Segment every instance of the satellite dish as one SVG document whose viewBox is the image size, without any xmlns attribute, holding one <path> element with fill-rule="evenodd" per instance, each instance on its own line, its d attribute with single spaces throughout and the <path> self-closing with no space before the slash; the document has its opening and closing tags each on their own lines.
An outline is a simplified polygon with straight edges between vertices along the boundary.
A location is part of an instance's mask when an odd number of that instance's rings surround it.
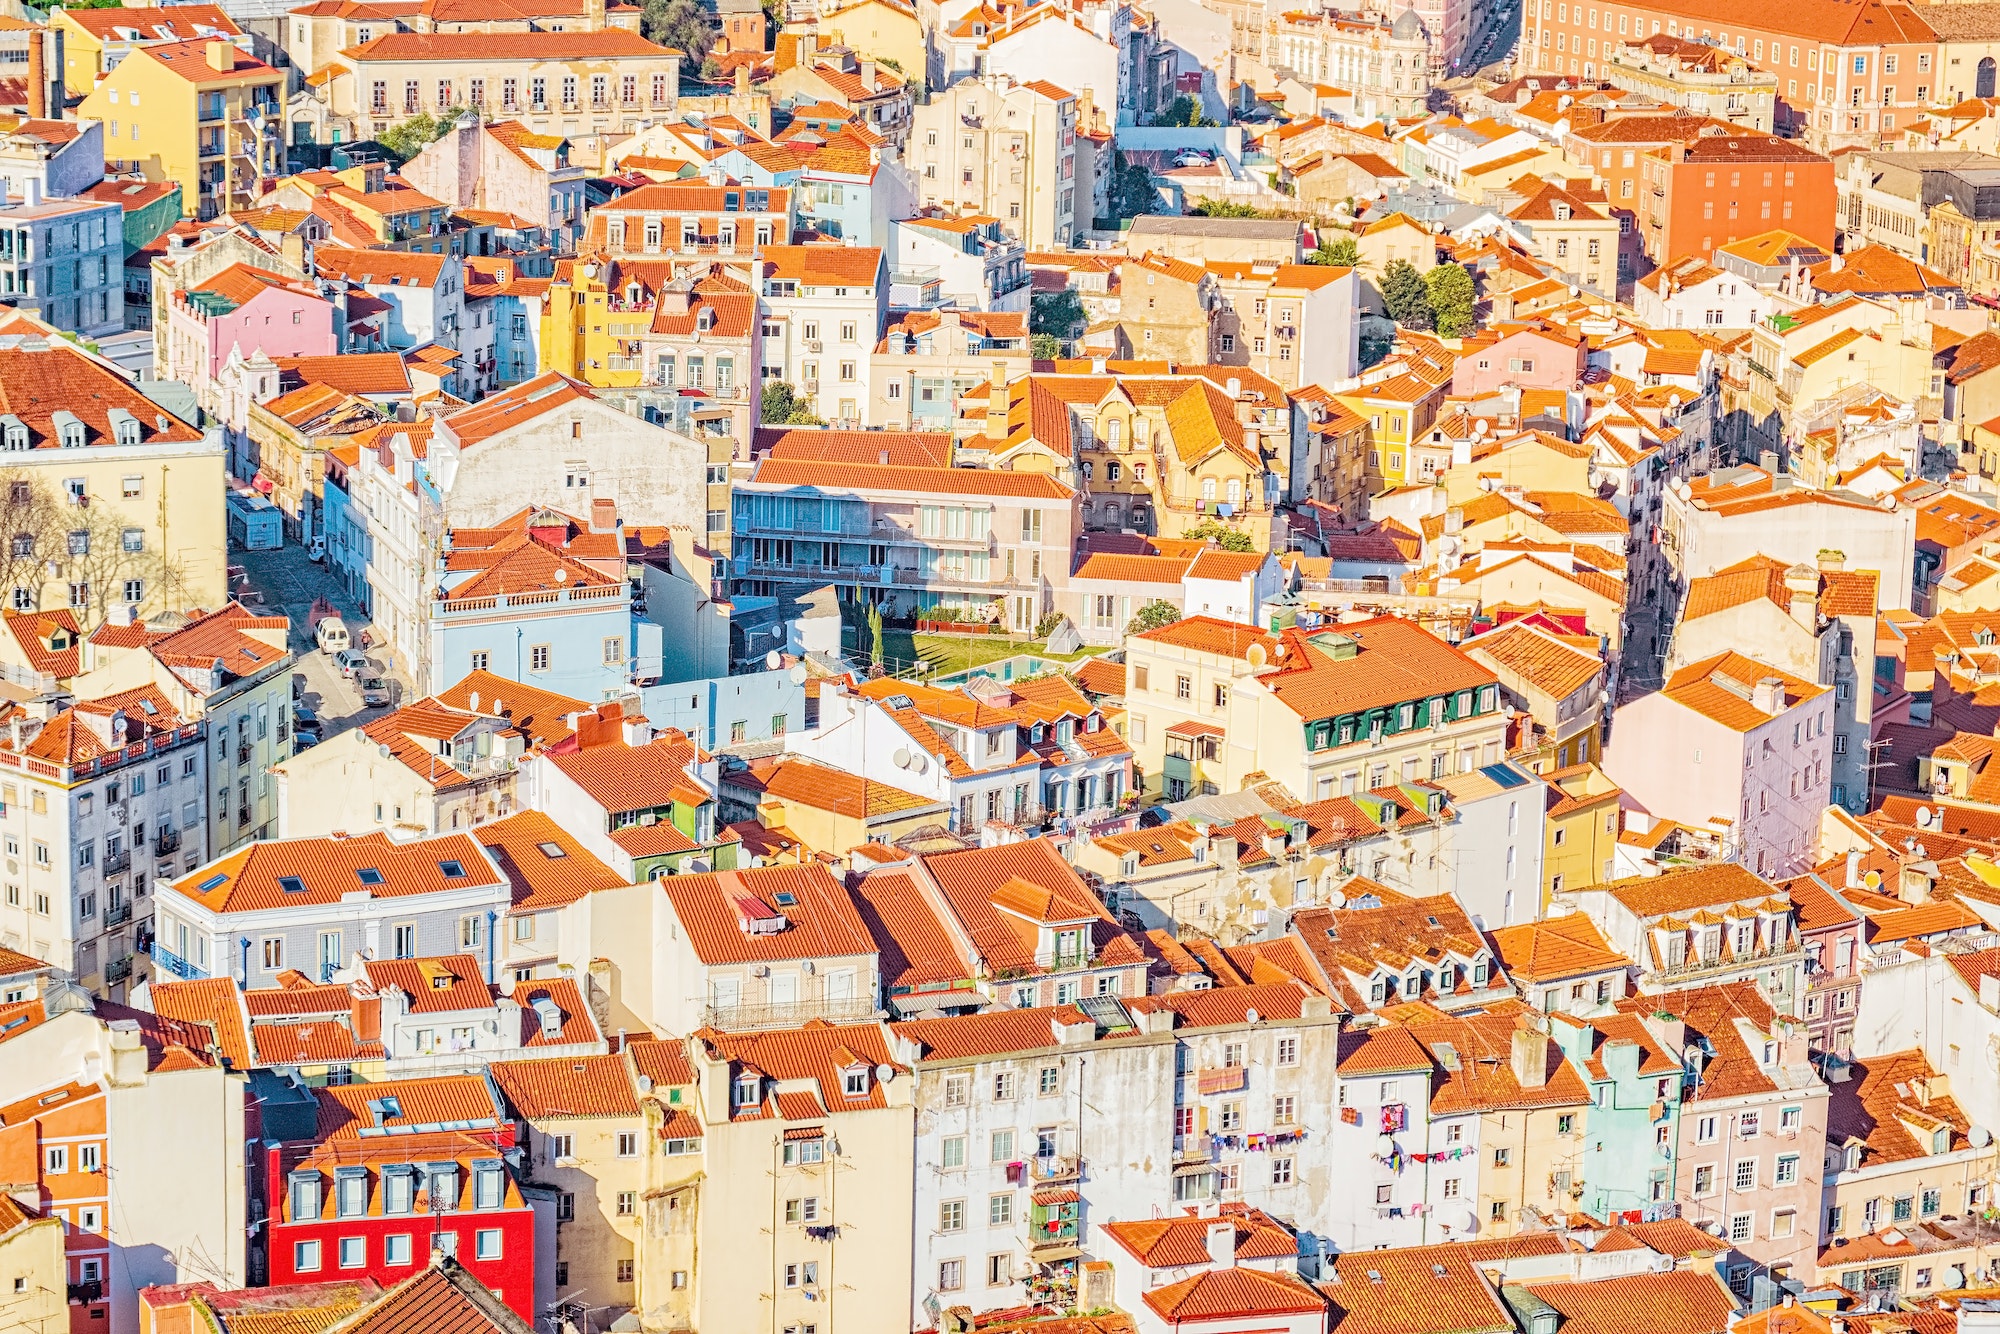
<svg viewBox="0 0 2000 1334">
<path fill-rule="evenodd" d="M 1984 1149 L 1991 1141 L 1991 1134 L 1984 1126 L 1974 1125 L 1969 1128 L 1967 1136 L 1969 1144 L 1976 1149 Z"/>
<path fill-rule="evenodd" d="M 927 773 L 929 765 L 929 762 L 927 757 L 920 754 L 915 757 L 914 762 L 915 771 L 920 775 Z"/>
<path fill-rule="evenodd" d="M 1876 890 L 1880 888 L 1882 881 L 1882 877 L 1879 871 L 1871 869 L 1864 874 L 1863 881 L 1865 887 L 1871 890 Z"/>
<path fill-rule="evenodd" d="M 789 680 L 796 685 L 803 685 L 807 678 L 807 673 L 803 664 L 794 664 L 789 673 Z"/>
<path fill-rule="evenodd" d="M 378 745 L 378 753 L 380 757 L 386 759 L 390 757 L 392 753 L 390 747 L 384 744 Z"/>
<path fill-rule="evenodd" d="M 892 1081 L 896 1073 L 895 1069 L 891 1064 L 884 1063 L 876 1065 L 875 1076 L 879 1082 L 886 1084 Z"/>
<path fill-rule="evenodd" d="M 892 761 L 898 768 L 905 769 L 910 768 L 911 758 L 908 748 L 898 748 L 892 755 Z"/>
<path fill-rule="evenodd" d="M 1928 828 L 1932 810 L 1927 806 L 1919 806 L 1915 813 L 1918 828 Z"/>
<path fill-rule="evenodd" d="M 1957 1290 L 1964 1286 L 1965 1280 L 1962 1270 L 1957 1266 L 1949 1266 L 1944 1269 L 1938 1279 L 1939 1285 L 1944 1290 Z"/>
<path fill-rule="evenodd" d="M 1385 1156 L 1393 1152 L 1396 1146 L 1393 1137 L 1385 1134 L 1378 1137 L 1377 1152 Z"/>
<path fill-rule="evenodd" d="M 1327 899 L 1329 907 L 1340 908 L 1345 906 L 1347 901 L 1345 894 L 1337 888 L 1329 891 Z"/>
<path fill-rule="evenodd" d="M 1251 1024 L 1257 1023 L 1261 1017 L 1256 1009 L 1252 1008 L 1245 1011 L 1245 1022 Z"/>
<path fill-rule="evenodd" d="M 777 650 L 770 650 L 765 657 L 765 665 L 768 670 L 777 670 L 783 665 L 782 655 Z"/>
<path fill-rule="evenodd" d="M 769 628 L 772 639 L 782 641 L 785 637 L 786 630 L 784 626 L 780 625 Z"/>
</svg>

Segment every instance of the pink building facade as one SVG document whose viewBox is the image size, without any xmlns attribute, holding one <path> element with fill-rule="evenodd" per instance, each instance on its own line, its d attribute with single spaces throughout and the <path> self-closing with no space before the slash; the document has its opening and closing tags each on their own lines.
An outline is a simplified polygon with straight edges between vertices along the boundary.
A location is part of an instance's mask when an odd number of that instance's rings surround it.
<svg viewBox="0 0 2000 1334">
<path fill-rule="evenodd" d="M 193 386 L 204 407 L 221 413 L 220 374 L 234 352 L 247 361 L 260 352 L 270 359 L 307 356 L 335 356 L 340 350 L 336 307 L 315 293 L 311 285 L 245 264 L 235 264 L 186 292 L 177 294 L 170 311 L 161 354 L 164 378 L 179 379 Z"/>
<path fill-rule="evenodd" d="M 1535 325 L 1502 325 L 1489 333 L 1468 337 L 1454 366 L 1451 394 L 1456 397 L 1483 395 L 1509 388 L 1519 388 L 1567 392 L 1577 388 L 1587 365 L 1587 345 L 1580 336 L 1573 338 Z"/>
</svg>

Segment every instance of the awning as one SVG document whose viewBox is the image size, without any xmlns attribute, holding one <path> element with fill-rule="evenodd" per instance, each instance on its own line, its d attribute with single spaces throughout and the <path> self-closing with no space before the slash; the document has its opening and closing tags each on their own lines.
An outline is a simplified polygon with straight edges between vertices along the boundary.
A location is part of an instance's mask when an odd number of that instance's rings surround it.
<svg viewBox="0 0 2000 1334">
<path fill-rule="evenodd" d="M 1039 1206 L 1056 1205 L 1078 1202 L 1080 1197 L 1075 1189 L 1051 1189 L 1035 1192 L 1031 1197 L 1032 1203 Z"/>
<path fill-rule="evenodd" d="M 784 1129 L 782 1138 L 787 1141 L 824 1139 L 824 1126 L 812 1126 Z"/>
<path fill-rule="evenodd" d="M 1080 1247 L 1071 1245 L 1062 1247 L 1042 1248 L 1033 1248 L 1032 1259 L 1039 1264 L 1050 1264 L 1075 1259 L 1083 1253 Z"/>
<path fill-rule="evenodd" d="M 1211 1163 L 1204 1162 L 1177 1165 L 1172 1172 L 1175 1177 L 1189 1176 L 1208 1173 L 1214 1169 Z"/>
<path fill-rule="evenodd" d="M 913 992 L 893 995 L 889 998 L 891 1007 L 903 1016 L 926 1014 L 945 1008 L 988 1004 L 990 999 L 978 991 L 966 989 L 954 989 L 941 991 Z"/>
</svg>

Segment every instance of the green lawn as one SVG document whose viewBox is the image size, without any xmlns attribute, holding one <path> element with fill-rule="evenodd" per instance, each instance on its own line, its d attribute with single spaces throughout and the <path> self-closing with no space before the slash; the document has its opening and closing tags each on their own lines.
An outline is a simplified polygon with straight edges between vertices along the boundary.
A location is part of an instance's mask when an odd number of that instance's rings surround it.
<svg viewBox="0 0 2000 1334">
<path fill-rule="evenodd" d="M 961 671 L 1020 654 L 1032 654 L 1064 662 L 1078 662 L 1107 650 L 1091 647 L 1072 655 L 1053 655 L 1046 653 L 1046 640 L 1000 636 L 962 636 L 914 633 L 904 628 L 884 626 L 884 666 L 893 673 L 920 662 L 933 673 L 946 674 Z M 849 644 L 866 643 L 864 630 L 859 640 L 850 631 Z"/>
</svg>

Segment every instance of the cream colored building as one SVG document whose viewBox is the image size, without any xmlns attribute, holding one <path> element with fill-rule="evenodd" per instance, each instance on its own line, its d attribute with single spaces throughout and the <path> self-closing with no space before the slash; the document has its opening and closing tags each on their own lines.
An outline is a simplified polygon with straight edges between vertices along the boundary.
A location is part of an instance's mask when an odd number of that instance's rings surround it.
<svg viewBox="0 0 2000 1334">
<path fill-rule="evenodd" d="M 515 1113 L 527 1123 L 522 1180 L 555 1192 L 556 1241 L 552 1260 L 536 1259 L 552 1265 L 556 1302 L 579 1301 L 616 1312 L 637 1305 L 637 1267 L 642 1238 L 649 1158 L 658 1152 L 660 1142 L 647 1134 L 648 1120 L 640 1102 L 638 1076 L 629 1048 L 621 1053 L 493 1062 L 487 1069 Z"/>
<path fill-rule="evenodd" d="M 702 1269 L 694 1328 L 715 1330 L 802 1329 L 812 1325 L 826 1334 L 882 1328 L 884 1313 L 907 1308 L 914 1232 L 908 1185 L 916 1173 L 912 1083 L 906 1067 L 893 1064 L 885 1028 L 872 1024 L 818 1026 L 779 1033 L 714 1034 L 694 1044 L 705 1175 L 730 1187 L 702 1193 L 697 1244 Z"/>
<path fill-rule="evenodd" d="M 370 139 L 419 112 L 435 113 L 452 107 L 471 108 L 487 116 L 521 122 L 531 133 L 566 137 L 629 135 L 648 123 L 674 116 L 678 96 L 680 53 L 619 28 L 594 31 L 515 33 L 392 33 L 341 51 L 338 60 L 324 68 L 318 92 L 325 102 L 328 126 L 355 140 Z"/>
<path fill-rule="evenodd" d="M 1023 84 L 1004 74 L 962 80 L 933 93 L 929 101 L 914 108 L 910 139 L 904 156 L 922 206 L 997 218 L 1005 236 L 1022 241 L 1029 250 L 1069 249 L 1079 229 L 1090 226 L 1091 182 L 1078 179 L 1076 140 L 1078 102 L 1075 94 L 1039 80 Z"/>
<path fill-rule="evenodd" d="M 39 511 L 31 559 L 11 559 L 7 605 L 14 610 L 71 608 L 85 634 L 109 616 L 220 605 L 226 598 L 225 454 L 220 430 L 202 431 L 167 414 L 107 364 L 64 340 L 40 335 L 47 326 L 18 320 L 6 331 L 25 335 L 11 347 L 0 347 L 0 393 L 6 400 L 0 435 L 9 479 L 32 487 Z"/>
<path fill-rule="evenodd" d="M 639 33 L 641 16 L 636 6 L 624 5 L 613 13 L 599 0 L 587 0 L 578 10 L 555 0 L 549 3 L 525 4 L 473 13 L 464 9 L 432 10 L 345 4 L 305 4 L 287 14 L 280 37 L 293 64 L 308 73 L 321 70 L 348 48 L 365 45 L 378 37 L 398 32 L 511 34 L 535 32 L 595 31 L 610 28 Z"/>
<path fill-rule="evenodd" d="M 704 1275 L 696 1262 L 704 1166 L 704 1139 L 693 1067 L 683 1040 L 633 1041 L 629 1048 L 638 1073 L 647 1144 L 658 1146 L 644 1155 L 645 1173 L 641 1202 L 643 1225 L 640 1237 L 637 1308 L 669 1329 L 692 1329 Z"/>
<path fill-rule="evenodd" d="M 1220 792 L 1238 791 L 1253 773 L 1280 781 L 1304 801 L 1320 800 L 1463 772 L 1502 760 L 1508 720 L 1501 713 L 1496 674 L 1407 620 L 1385 617 L 1310 634 L 1292 631 L 1277 639 L 1249 626 L 1197 616 L 1127 639 L 1127 737 L 1151 792 L 1180 777 L 1165 744 L 1178 724 L 1203 723 L 1223 729 L 1212 770 Z M 1377 664 L 1395 661 L 1399 670 L 1385 678 Z M 1405 683 L 1414 678 L 1425 685 L 1420 694 Z"/>
<path fill-rule="evenodd" d="M 69 1328 L 68 1267 L 65 1257 L 65 1222 L 59 1217 L 38 1212 L 8 1195 L 0 1195 L 0 1291 L 9 1294 L 5 1311 L 9 1327 L 25 1331 L 49 1331 L 54 1334 Z"/>
<path fill-rule="evenodd" d="M 450 707 L 426 698 L 279 761 L 272 769 L 277 791 L 277 837 L 301 837 L 387 828 L 400 834 L 447 832 L 511 814 L 515 798 L 514 764 L 523 751 L 523 738 L 505 718 Z"/>
</svg>

